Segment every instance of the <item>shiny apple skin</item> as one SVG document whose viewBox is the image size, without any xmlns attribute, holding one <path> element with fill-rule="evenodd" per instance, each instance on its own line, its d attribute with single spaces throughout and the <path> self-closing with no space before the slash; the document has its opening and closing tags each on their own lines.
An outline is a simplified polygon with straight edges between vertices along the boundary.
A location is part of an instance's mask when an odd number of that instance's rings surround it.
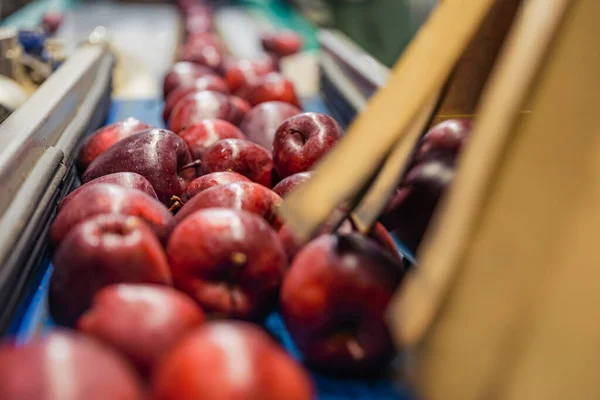
<svg viewBox="0 0 600 400">
<path fill-rule="evenodd" d="M 248 59 L 237 60 L 224 66 L 225 73 L 223 74 L 232 93 L 234 93 L 245 86 L 253 84 L 257 82 L 258 78 L 272 72 L 276 72 L 277 68 L 276 64 L 270 58 L 266 57 L 265 58 L 256 60 L 246 60 Z"/>
<path fill-rule="evenodd" d="M 239 173 L 247 177 L 252 181 L 267 187 L 270 187 L 273 171 L 273 163 L 271 153 L 265 148 L 245 139 L 224 139 L 217 142 L 205 151 L 202 158 L 201 170 L 203 174 L 222 171 L 231 171 Z"/>
<path fill-rule="evenodd" d="M 113 348 L 125 357 L 135 366 L 142 376 L 148 376 L 163 355 L 187 334 L 202 324 L 205 319 L 204 313 L 190 297 L 170 287 L 144 284 L 115 284 L 101 289 L 94 297 L 92 305 L 78 320 L 77 329 Z"/>
<path fill-rule="evenodd" d="M 264 219 L 257 215 L 239 210 L 220 208 L 212 208 L 197 211 L 186 217 L 175 229 L 167 246 L 167 252 L 175 286 L 195 299 L 206 313 L 224 317 L 255 320 L 265 316 L 275 306 L 277 294 L 286 266 L 284 250 L 275 232 Z"/>
<path fill-rule="evenodd" d="M 165 206 L 157 200 L 136 189 L 127 188 L 105 183 L 100 183 L 87 188 L 80 193 L 61 209 L 51 226 L 50 231 L 51 242 L 56 246 L 60 244 L 69 231 L 79 224 L 99 214 L 118 214 L 134 216 L 138 217 L 145 221 L 162 243 L 166 242 L 176 222 L 173 216 Z"/>
<path fill-rule="evenodd" d="M 243 87 L 235 94 L 249 102 L 252 107 L 262 103 L 272 101 L 279 101 L 289 103 L 301 109 L 301 105 L 292 82 L 281 74 L 276 72 L 272 72 L 258 78 L 255 82 Z"/>
<path fill-rule="evenodd" d="M 216 119 L 206 119 L 188 126 L 177 134 L 186 141 L 193 159 L 197 160 L 201 159 L 206 150 L 219 141 L 223 139 L 231 138 L 236 139 L 245 139 L 245 136 L 239 128 L 227 121 Z"/>
<path fill-rule="evenodd" d="M 283 122 L 289 118 L 302 112 L 299 108 L 288 103 L 276 101 L 272 101 L 259 104 L 251 109 L 245 116 L 240 124 L 240 128 L 246 135 L 248 139 L 272 151 L 276 131 Z"/>
<path fill-rule="evenodd" d="M 195 169 L 180 169 L 192 161 L 190 152 L 184 140 L 172 132 L 162 129 L 150 129 L 125 138 L 95 159 L 86 170 L 82 177 L 82 182 L 86 183 L 91 180 L 102 176 L 118 172 L 135 172 L 145 177 L 152 185 L 160 201 L 166 205 L 170 205 L 172 196 L 179 196 L 185 189 L 188 183 L 196 177 Z"/>
<path fill-rule="evenodd" d="M 206 90 L 229 94 L 229 88 L 223 79 L 216 75 L 205 75 L 193 81 L 195 82 L 191 85 L 187 85 L 183 84 L 173 89 L 165 99 L 165 105 L 163 111 L 163 119 L 167 124 L 170 115 L 174 107 L 182 98 L 191 93 L 198 92 Z"/>
<path fill-rule="evenodd" d="M 217 186 L 205 190 L 197 194 L 188 201 L 175 216 L 176 220 L 180 222 L 193 213 L 199 210 L 209 208 L 220 207 L 246 211 L 256 214 L 264 218 L 270 225 L 276 229 L 281 228 L 281 222 L 276 213 L 276 208 L 283 201 L 279 196 L 269 189 L 262 185 L 252 182 L 236 182 Z"/>
<path fill-rule="evenodd" d="M 284 198 L 297 186 L 310 180 L 313 175 L 313 171 L 306 171 L 291 175 L 285 178 L 278 183 L 278 184 L 271 189 L 281 197 Z"/>
<path fill-rule="evenodd" d="M 105 400 L 144 400 L 143 391 L 138 378 L 130 366 L 117 354 L 110 349 L 83 335 L 60 330 L 56 330 L 41 338 L 37 338 L 24 345 L 3 344 L 0 348 L 0 399 L 5 400 L 64 400 L 68 399 Z"/>
<path fill-rule="evenodd" d="M 403 277 L 404 271 L 401 265 L 369 239 L 354 233 L 347 235 L 329 235 L 321 236 L 309 243 L 296 257 L 286 276 L 281 292 L 281 312 L 291 336 L 303 355 L 305 362 L 317 369 L 337 375 L 371 375 L 385 368 L 395 353 L 385 315 L 390 301 Z"/>
<path fill-rule="evenodd" d="M 120 140 L 133 134 L 151 128 L 150 126 L 132 117 L 126 119 L 106 126 L 99 129 L 94 132 L 84 140 L 80 147 L 77 158 L 78 167 L 82 172 L 87 168 L 92 161 L 109 148 Z"/>
<path fill-rule="evenodd" d="M 140 218 L 116 214 L 101 214 L 74 227 L 66 236 L 55 253 L 53 259 L 54 270 L 51 279 L 49 293 L 49 305 L 52 316 L 56 322 L 68 326 L 74 325 L 77 320 L 89 307 L 95 293 L 103 287 L 116 283 L 152 283 L 170 285 L 172 281 L 168 263 L 163 248 L 152 230 Z"/>
<path fill-rule="evenodd" d="M 235 125 L 239 124 L 250 107 L 248 103 L 233 96 L 228 96 L 222 93 L 211 91 L 202 91 L 188 94 L 181 99 L 175 106 L 169 118 L 168 128 L 176 133 L 180 132 L 187 127 L 193 124 L 208 119 L 218 119 L 225 120 Z"/>
<path fill-rule="evenodd" d="M 207 189 L 217 186 L 237 182 L 252 182 L 246 177 L 236 172 L 222 171 L 207 174 L 197 178 L 189 184 L 181 198 L 184 203 L 186 202 L 197 194 Z"/>
<path fill-rule="evenodd" d="M 284 178 L 294 174 L 310 170 L 341 138 L 343 134 L 343 130 L 335 120 L 327 115 L 319 113 L 303 113 L 291 117 L 281 124 L 275 135 L 273 151 L 273 160 L 277 171 L 280 177 Z"/>
<path fill-rule="evenodd" d="M 153 198 L 157 200 L 157 196 L 152 186 L 148 180 L 142 176 L 138 174 L 130 172 L 118 172 L 120 173 L 109 174 L 92 180 L 75 189 L 66 196 L 58 204 L 57 209 L 59 212 L 74 198 L 80 193 L 88 188 L 97 184 L 111 184 L 127 188 L 136 189 L 141 191 Z"/>
<path fill-rule="evenodd" d="M 414 162 L 433 161 L 439 160 L 453 163 L 456 158 L 466 143 L 473 129 L 473 124 L 471 120 L 463 119 L 449 119 L 438 124 L 433 127 L 424 135 L 419 144 L 417 152 L 415 156 Z"/>
<path fill-rule="evenodd" d="M 199 399 L 224 400 L 313 400 L 316 394 L 310 378 L 306 371 L 259 328 L 248 323 L 227 321 L 206 324 L 180 342 L 165 358 L 153 380 L 152 389 L 154 400 L 195 400 Z"/>
<path fill-rule="evenodd" d="M 170 92 L 179 86 L 190 86 L 199 78 L 206 75 L 214 75 L 215 72 L 210 68 L 205 66 L 199 65 L 189 62 L 185 62 L 181 61 L 174 64 L 167 72 L 164 79 L 163 92 L 163 97 L 166 98 Z"/>
</svg>

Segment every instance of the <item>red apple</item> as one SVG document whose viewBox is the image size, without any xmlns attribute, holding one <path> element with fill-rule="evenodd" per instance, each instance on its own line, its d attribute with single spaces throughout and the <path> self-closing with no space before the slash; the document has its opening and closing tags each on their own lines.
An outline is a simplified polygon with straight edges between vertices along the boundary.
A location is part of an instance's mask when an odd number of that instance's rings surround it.
<svg viewBox="0 0 600 400">
<path fill-rule="evenodd" d="M 0 347 L 0 399 L 5 400 L 105 400 L 109 399 L 130 400 L 143 400 L 143 391 L 136 375 L 127 363 L 110 349 L 84 336 L 64 331 L 57 331 L 22 346 L 6 344 Z"/>
<path fill-rule="evenodd" d="M 316 397 L 310 377 L 300 366 L 263 332 L 258 327 L 242 322 L 215 322 L 205 325 L 184 339 L 168 354 L 160 365 L 152 383 L 153 400 L 194 400 L 199 399 L 222 400 L 246 399 L 275 400 L 310 400 Z"/>
<path fill-rule="evenodd" d="M 442 160 L 452 163 L 466 142 L 472 130 L 472 121 L 464 119 L 449 119 L 436 125 L 427 132 L 421 140 L 414 161 L 419 162 L 431 160 Z"/>
<path fill-rule="evenodd" d="M 278 57 L 283 57 L 292 55 L 298 53 L 303 48 L 303 40 L 300 35 L 292 31 L 282 31 L 274 33 L 269 33 L 262 36 L 262 44 L 265 51 L 275 54 Z"/>
<path fill-rule="evenodd" d="M 120 140 L 133 134 L 150 128 L 150 126 L 134 118 L 131 117 L 124 120 L 113 123 L 97 130 L 85 139 L 80 148 L 77 159 L 78 167 L 83 171 L 87 168 L 92 161 L 109 148 Z"/>
<path fill-rule="evenodd" d="M 273 307 L 286 265 L 284 251 L 275 231 L 260 216 L 244 211 L 221 208 L 212 208 L 195 212 L 187 217 L 175 228 L 167 246 L 167 252 L 175 286 L 193 297 L 206 312 L 223 316 L 246 319 L 255 319 L 266 315 Z"/>
<path fill-rule="evenodd" d="M 245 116 L 240 125 L 240 129 L 247 135 L 248 139 L 270 150 L 273 148 L 273 143 L 275 135 L 277 129 L 284 121 L 293 116 L 301 113 L 300 109 L 290 104 L 277 101 L 272 101 L 259 104 L 251 109 Z"/>
<path fill-rule="evenodd" d="M 222 93 L 211 91 L 204 91 L 191 93 L 183 97 L 175 106 L 169 118 L 169 129 L 177 133 L 181 131 L 190 125 L 208 119 L 220 119 L 228 121 L 235 125 L 239 124 L 250 107 L 247 103 L 238 99 L 233 96 L 228 96 Z"/>
<path fill-rule="evenodd" d="M 383 368 L 394 355 L 394 349 L 385 318 L 387 307 L 403 276 L 403 267 L 369 239 L 355 233 L 341 236 L 331 235 L 321 236 L 309 243 L 296 257 L 286 276 L 281 292 L 281 312 L 287 327 L 295 343 L 302 353 L 306 362 L 319 369 L 336 374 L 350 374 L 367 375 Z"/>
<path fill-rule="evenodd" d="M 185 203 L 195 195 L 203 191 L 212 187 L 237 182 L 251 182 L 248 178 L 236 172 L 221 171 L 223 172 L 215 172 L 207 174 L 197 178 L 190 183 L 181 197 L 181 201 Z"/>
<path fill-rule="evenodd" d="M 94 160 L 83 174 L 82 179 L 84 183 L 104 175 L 119 172 L 135 172 L 145 177 L 152 185 L 160 201 L 164 204 L 170 204 L 172 196 L 179 196 L 190 181 L 196 177 L 195 171 L 191 169 L 181 169 L 192 161 L 187 145 L 183 139 L 169 131 L 160 129 L 150 129 L 130 136 L 117 143 Z"/>
<path fill-rule="evenodd" d="M 439 201 L 453 180 L 455 172 L 453 166 L 443 161 L 424 161 L 413 166 L 406 175 L 396 193 L 391 200 L 380 220 L 387 228 L 395 233 L 398 238 L 411 252 L 415 253 L 425 233 Z"/>
<path fill-rule="evenodd" d="M 110 184 L 100 183 L 87 188 L 81 192 L 63 207 L 51 225 L 50 234 L 53 245 L 59 245 L 71 229 L 77 225 L 99 214 L 119 214 L 135 216 L 144 220 L 160 240 L 165 244 L 176 223 L 173 216 L 165 206 L 155 199 L 136 189 L 126 188 Z"/>
<path fill-rule="evenodd" d="M 398 249 L 394 240 L 383 225 L 380 223 L 376 223 L 367 236 L 378 244 L 382 250 L 389 252 L 397 261 L 402 262 L 402 258 L 399 253 Z M 303 247 L 305 243 L 298 239 L 292 232 L 287 225 L 283 225 L 280 229 L 278 233 L 284 247 L 288 263 L 291 264 L 293 260 Z M 334 211 L 334 212 L 329 220 L 324 223 L 314 237 L 330 234 L 334 232 L 336 225 L 346 212 L 341 207 Z M 349 219 L 344 219 L 335 232 L 338 234 L 349 234 L 357 231 Z"/>
<path fill-rule="evenodd" d="M 204 152 L 201 164 L 201 169 L 203 174 L 222 171 L 233 171 L 245 176 L 254 182 L 270 187 L 273 169 L 273 163 L 270 151 L 254 143 L 244 139 L 224 139 L 215 143 Z"/>
<path fill-rule="evenodd" d="M 230 63 L 224 65 L 225 73 L 224 75 L 231 92 L 235 92 L 245 86 L 256 83 L 258 78 L 276 70 L 276 66 L 270 58 L 263 58 L 265 59 L 251 60 L 243 59 Z"/>
<path fill-rule="evenodd" d="M 226 121 L 217 119 L 206 119 L 188 126 L 177 134 L 186 141 L 194 159 L 201 159 L 206 150 L 215 143 L 223 139 L 229 138 L 244 139 L 245 135 L 234 125 Z"/>
<path fill-rule="evenodd" d="M 282 178 L 311 169 L 341 138 L 343 131 L 334 119 L 327 115 L 318 113 L 304 113 L 293 116 L 280 125 L 275 135 L 273 153 L 273 160 L 278 174 Z"/>
<path fill-rule="evenodd" d="M 157 196 L 152 186 L 148 180 L 142 176 L 138 174 L 130 172 L 121 172 L 107 175 L 92 180 L 75 189 L 64 198 L 60 202 L 57 207 L 58 212 L 63 209 L 70 201 L 80 193 L 88 188 L 97 184 L 109 184 L 140 190 L 156 200 Z"/>
<path fill-rule="evenodd" d="M 157 238 L 149 227 L 140 219 L 135 217 L 115 214 L 101 214 L 74 227 L 66 236 L 57 250 L 53 258 L 54 269 L 51 280 L 49 292 L 49 302 L 50 310 L 56 322 L 70 326 L 88 309 L 95 293 L 103 287 L 116 283 L 144 283 L 171 284 L 171 276 L 165 254 Z"/>
<path fill-rule="evenodd" d="M 261 103 L 272 101 L 279 101 L 288 103 L 300 108 L 301 106 L 296 94 L 293 83 L 282 75 L 276 72 L 272 72 L 259 78 L 253 83 L 240 89 L 236 94 L 250 103 L 250 105 L 255 106 Z"/>
<path fill-rule="evenodd" d="M 92 306 L 77 322 L 77 329 L 105 343 L 121 353 L 145 376 L 149 373 L 163 355 L 182 338 L 204 321 L 204 314 L 191 298 L 176 290 L 165 286 L 134 284 L 119 284 L 109 286 L 99 291 L 94 297 Z"/>
<path fill-rule="evenodd" d="M 216 186 L 205 190 L 197 194 L 184 204 L 184 205 L 175 217 L 177 221 L 181 221 L 193 213 L 199 210 L 208 208 L 221 207 L 247 211 L 261 216 L 276 229 L 279 229 L 281 222 L 277 216 L 275 209 L 283 201 L 280 197 L 269 189 L 262 185 L 252 182 L 235 182 L 233 183 Z"/>
<path fill-rule="evenodd" d="M 163 120 L 167 123 L 171 112 L 180 99 L 191 93 L 207 90 L 229 94 L 229 88 L 223 79 L 216 75 L 205 75 L 193 81 L 195 82 L 191 85 L 181 85 L 171 91 L 165 99 L 165 105 L 163 111 Z"/>
<path fill-rule="evenodd" d="M 205 66 L 199 65 L 189 62 L 176 62 L 169 70 L 165 76 L 164 81 L 163 94 L 165 98 L 172 90 L 181 85 L 190 86 L 199 78 L 206 75 L 212 75 L 215 73 L 212 69 Z"/>
<path fill-rule="evenodd" d="M 305 171 L 307 172 L 302 172 L 291 175 L 280 181 L 272 190 L 276 193 L 283 198 L 289 193 L 297 186 L 301 184 L 310 180 L 313 175 L 313 171 Z"/>
<path fill-rule="evenodd" d="M 208 44 L 203 44 L 201 45 L 193 43 L 188 43 L 182 47 L 179 53 L 178 61 L 182 61 L 191 62 L 195 64 L 202 65 L 211 68 L 214 72 L 219 71 L 222 67 L 224 54 L 219 46 Z"/>
</svg>

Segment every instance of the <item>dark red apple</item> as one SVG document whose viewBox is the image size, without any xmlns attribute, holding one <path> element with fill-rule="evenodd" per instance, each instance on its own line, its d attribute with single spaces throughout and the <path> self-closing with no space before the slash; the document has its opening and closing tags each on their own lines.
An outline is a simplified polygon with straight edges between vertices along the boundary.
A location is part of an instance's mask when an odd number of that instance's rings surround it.
<svg viewBox="0 0 600 400">
<path fill-rule="evenodd" d="M 300 102 L 295 92 L 293 83 L 282 75 L 276 72 L 272 72 L 259 78 L 254 82 L 240 89 L 236 94 L 250 103 L 250 105 L 255 106 L 261 103 L 272 101 L 279 101 L 288 103 L 301 108 Z"/>
<path fill-rule="evenodd" d="M 417 152 L 415 156 L 415 161 L 419 162 L 431 160 L 442 160 L 452 163 L 466 142 L 472 130 L 473 125 L 472 121 L 464 119 L 449 119 L 436 125 L 427 132 L 420 141 Z"/>
<path fill-rule="evenodd" d="M 304 113 L 293 116 L 285 121 L 277 130 L 275 135 L 273 153 L 273 160 L 278 174 L 282 178 L 311 169 L 340 139 L 343 134 L 343 130 L 334 119 L 327 115 L 318 113 Z"/>
<path fill-rule="evenodd" d="M 190 183 L 181 197 L 181 202 L 186 202 L 197 194 L 212 187 L 237 182 L 251 182 L 248 178 L 236 172 L 230 172 L 224 171 L 222 172 L 216 172 L 207 174 L 199 177 Z"/>
<path fill-rule="evenodd" d="M 275 63 L 270 58 L 266 57 L 262 59 L 252 60 L 243 59 L 224 65 L 225 74 L 224 75 L 231 92 L 233 93 L 247 85 L 256 83 L 259 77 L 263 76 L 271 72 L 275 72 L 277 69 Z"/>
<path fill-rule="evenodd" d="M 261 40 L 263 47 L 266 51 L 274 54 L 278 57 L 283 57 L 295 54 L 301 51 L 303 46 L 303 40 L 300 35 L 292 31 L 281 31 L 279 32 L 264 34 Z"/>
<path fill-rule="evenodd" d="M 130 284 L 119 284 L 105 287 L 94 296 L 92 307 L 77 321 L 77 329 L 112 347 L 126 357 L 138 370 L 144 376 L 148 375 L 162 356 L 182 338 L 204 321 L 204 314 L 191 298 L 172 288 L 156 285 Z"/>
<path fill-rule="evenodd" d="M 278 183 L 272 190 L 276 193 L 283 198 L 289 193 L 297 186 L 301 184 L 310 180 L 313 175 L 313 171 L 307 171 L 294 174 L 287 177 Z"/>
<path fill-rule="evenodd" d="M 177 134 L 186 141 L 194 159 L 201 159 L 206 150 L 215 143 L 223 139 L 229 138 L 244 139 L 245 135 L 234 125 L 226 121 L 217 119 L 206 119 L 188 126 Z"/>
<path fill-rule="evenodd" d="M 378 247 L 375 243 L 361 235 L 355 233 L 348 235 L 323 235 L 312 241 L 297 255 L 286 276 L 281 292 L 281 312 L 288 330 L 307 363 L 319 369 L 336 374 L 370 374 L 383 368 L 394 355 L 394 349 L 385 318 L 387 307 L 405 272 L 400 263 Z"/>
<path fill-rule="evenodd" d="M 262 185 L 252 182 L 235 182 L 233 183 L 216 186 L 205 190 L 197 194 L 184 204 L 184 205 L 175 217 L 177 221 L 181 221 L 190 215 L 199 210 L 208 208 L 221 207 L 247 211 L 261 216 L 276 229 L 279 229 L 281 222 L 276 214 L 276 207 L 283 201 L 280 197 L 269 189 Z"/>
<path fill-rule="evenodd" d="M 222 67 L 224 55 L 221 48 L 217 46 L 209 44 L 205 44 L 201 45 L 193 43 L 188 43 L 182 47 L 179 53 L 178 61 L 182 61 L 191 62 L 195 64 L 202 65 L 210 68 L 217 73 Z"/>
<path fill-rule="evenodd" d="M 94 185 L 99 184 L 109 184 L 140 190 L 156 200 L 157 196 L 152 186 L 148 180 L 142 176 L 138 174 L 130 172 L 120 172 L 107 175 L 92 180 L 75 189 L 59 202 L 57 207 L 58 211 L 65 207 L 69 202 L 81 192 Z"/>
<path fill-rule="evenodd" d="M 245 176 L 254 182 L 270 187 L 273 170 L 273 163 L 270 151 L 254 143 L 244 139 L 224 139 L 215 143 L 204 152 L 201 163 L 201 170 L 203 174 L 222 171 L 233 171 Z"/>
<path fill-rule="evenodd" d="M 83 172 L 87 168 L 92 161 L 109 148 L 120 140 L 133 134 L 151 128 L 148 125 L 134 118 L 131 117 L 124 120 L 116 122 L 99 129 L 86 138 L 80 147 L 77 159 L 78 166 Z"/>
<path fill-rule="evenodd" d="M 232 107 L 231 121 L 237 125 L 239 125 L 245 116 L 251 109 L 251 105 L 245 100 L 237 96 L 233 95 L 230 98 L 230 100 Z"/>
<path fill-rule="evenodd" d="M 171 285 L 171 276 L 168 263 L 161 245 L 154 233 L 141 218 L 116 214 L 102 214 L 89 219 L 74 227 L 65 237 L 58 248 L 53 258 L 54 269 L 51 280 L 49 292 L 49 304 L 51 313 L 55 321 L 63 325 L 72 326 L 89 307 L 95 293 L 103 287 L 116 283 L 151 283 Z"/>
<path fill-rule="evenodd" d="M 310 378 L 306 371 L 259 328 L 251 324 L 240 322 L 215 322 L 205 325 L 184 339 L 168 354 L 160 365 L 152 383 L 153 400 L 195 400 L 199 399 L 222 400 L 244 399 L 267 400 L 311 400 L 315 398 L 315 392 Z"/>
<path fill-rule="evenodd" d="M 82 179 L 84 183 L 104 175 L 119 172 L 135 172 L 145 177 L 152 185 L 160 201 L 164 204 L 170 204 L 172 196 L 179 196 L 185 189 L 188 183 L 196 177 L 194 169 L 179 169 L 192 161 L 190 153 L 184 140 L 170 131 L 159 129 L 151 129 L 137 133 L 122 140 L 103 153 L 93 161 L 83 174 Z"/>
<path fill-rule="evenodd" d="M 0 347 L 0 399 L 5 400 L 105 400 L 109 399 L 130 400 L 143 400 L 143 390 L 133 369 L 120 357 L 110 349 L 82 335 L 64 331 L 55 331 L 44 337 L 35 339 L 25 345 L 6 344 Z"/>
<path fill-rule="evenodd" d="M 206 75 L 213 75 L 214 71 L 210 68 L 205 66 L 199 65 L 189 62 L 176 62 L 169 70 L 165 76 L 164 81 L 163 94 L 165 98 L 172 90 L 181 85 L 190 86 L 199 78 Z"/>
<path fill-rule="evenodd" d="M 439 201 L 453 180 L 455 172 L 454 167 L 443 161 L 427 161 L 417 164 L 410 169 L 380 219 L 387 229 L 394 232 L 399 239 L 414 255 L 425 233 Z"/>
<path fill-rule="evenodd" d="M 381 223 L 376 223 L 367 236 L 378 244 L 379 244 L 381 249 L 388 252 L 401 263 L 402 261 L 398 249 L 392 237 Z M 283 225 L 280 229 L 278 233 L 284 247 L 288 263 L 291 264 L 293 260 L 305 244 L 294 235 L 287 225 Z M 319 230 L 315 237 L 333 233 L 335 227 L 334 223 L 339 220 L 341 210 L 336 210 L 335 217 L 325 223 Z M 340 225 L 336 232 L 339 234 L 347 234 L 357 231 L 350 220 L 346 219 Z"/>
<path fill-rule="evenodd" d="M 228 121 L 235 125 L 239 124 L 245 115 L 246 111 L 251 107 L 248 104 L 240 99 L 217 92 L 211 91 L 202 91 L 188 94 L 181 99 L 175 106 L 171 113 L 169 120 L 169 128 L 176 133 L 181 131 L 190 125 L 208 119 L 220 119 Z"/>
<path fill-rule="evenodd" d="M 276 233 L 263 218 L 255 214 L 243 211 L 223 208 L 213 208 L 194 212 L 177 225 L 167 245 L 167 253 L 175 286 L 194 298 L 207 313 L 216 314 L 220 316 L 247 319 L 256 319 L 264 316 L 273 308 L 286 266 L 284 250 Z"/>
<path fill-rule="evenodd" d="M 259 104 L 251 109 L 246 115 L 240 124 L 240 128 L 246 135 L 248 139 L 270 150 L 273 148 L 273 143 L 276 131 L 284 121 L 293 116 L 302 113 L 299 108 L 288 103 L 273 101 Z"/>
<path fill-rule="evenodd" d="M 140 218 L 146 222 L 160 240 L 165 244 L 176 223 L 173 216 L 166 207 L 157 200 L 138 190 L 104 183 L 99 183 L 87 188 L 81 192 L 62 208 L 51 226 L 50 235 L 53 245 L 59 245 L 70 230 L 79 224 L 99 214 L 119 214 L 135 216 Z"/>
<path fill-rule="evenodd" d="M 170 114 L 177 103 L 177 102 L 190 93 L 202 91 L 206 90 L 224 93 L 225 94 L 229 94 L 229 88 L 223 79 L 216 75 L 205 75 L 197 79 L 196 79 L 192 85 L 181 85 L 172 90 L 166 97 L 163 112 L 163 119 L 167 124 Z"/>
</svg>

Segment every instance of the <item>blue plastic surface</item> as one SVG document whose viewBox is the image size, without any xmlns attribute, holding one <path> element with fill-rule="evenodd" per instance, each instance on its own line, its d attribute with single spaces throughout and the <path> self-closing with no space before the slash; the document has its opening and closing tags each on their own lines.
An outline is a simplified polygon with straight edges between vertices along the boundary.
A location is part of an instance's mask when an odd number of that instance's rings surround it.
<svg viewBox="0 0 600 400">
<path fill-rule="evenodd" d="M 413 398 L 407 388 L 383 378 L 372 380 L 358 380 L 340 379 L 316 374 L 312 374 L 318 393 L 318 399 L 327 400 L 349 400 L 353 399 L 370 400 L 408 400 Z M 11 332 L 16 338 L 17 342 L 23 344 L 38 335 L 43 334 L 56 327 L 48 313 L 47 300 L 47 295 L 52 269 L 50 260 L 46 259 L 35 282 L 35 287 L 32 287 L 25 303 L 13 322 Z M 107 124 L 132 116 L 148 124 L 161 127 L 163 124 L 161 116 L 163 102 L 159 100 L 137 100 L 135 101 L 114 101 L 108 117 Z M 300 353 L 296 350 L 279 314 L 274 312 L 267 318 L 265 325 L 271 334 L 297 359 L 301 359 Z M 320 99 L 316 98 L 304 102 L 305 110 L 326 112 L 325 107 Z"/>
</svg>

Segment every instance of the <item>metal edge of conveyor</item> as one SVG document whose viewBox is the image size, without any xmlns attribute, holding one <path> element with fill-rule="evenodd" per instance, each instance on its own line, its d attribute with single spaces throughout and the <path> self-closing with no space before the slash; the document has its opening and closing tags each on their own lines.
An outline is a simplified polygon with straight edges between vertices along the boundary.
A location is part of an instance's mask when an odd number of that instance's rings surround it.
<svg viewBox="0 0 600 400">
<path fill-rule="evenodd" d="M 375 59 L 351 40 L 337 30 L 329 29 L 321 29 L 318 37 L 321 48 L 319 64 L 321 86 L 320 90 L 322 97 L 334 116 L 347 127 L 353 119 L 366 105 L 371 95 L 375 93 L 377 89 L 385 84 L 389 74 L 389 69 Z"/>
<path fill-rule="evenodd" d="M 110 107 L 114 56 L 102 45 L 86 45 L 81 47 L 17 110 L 0 126 L 0 143 L 4 144 L 0 152 L 0 236 L 0 333 L 4 332 L 26 291 L 27 282 L 34 276 L 49 248 L 48 231 L 58 201 L 73 183 L 75 174 L 73 163 L 76 147 L 83 137 L 99 127 L 105 120 Z"/>
</svg>

